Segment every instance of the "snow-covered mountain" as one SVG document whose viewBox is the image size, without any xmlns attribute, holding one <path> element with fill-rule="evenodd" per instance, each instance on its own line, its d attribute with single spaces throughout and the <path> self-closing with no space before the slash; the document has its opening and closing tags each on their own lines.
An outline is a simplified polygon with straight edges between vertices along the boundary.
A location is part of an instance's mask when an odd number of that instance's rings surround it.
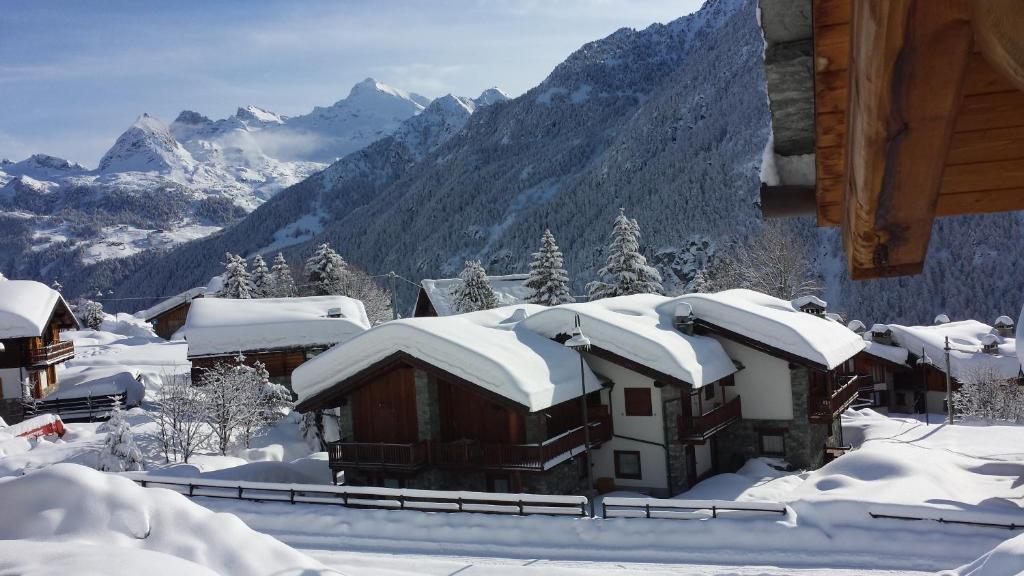
<svg viewBox="0 0 1024 576">
<path fill-rule="evenodd" d="M 146 113 L 139 116 L 102 157 L 95 171 L 57 157 L 38 154 L 20 162 L 0 161 L 0 229 L 7 233 L 0 240 L 0 268 L 18 276 L 67 276 L 84 265 L 102 264 L 115 272 L 131 263 L 130 257 L 152 250 L 165 251 L 181 243 L 214 233 L 262 204 L 276 193 L 303 180 L 327 166 L 316 159 L 332 160 L 388 135 L 431 103 L 428 99 L 368 79 L 355 85 L 347 98 L 303 116 L 289 118 L 255 106 L 240 107 L 233 116 L 215 121 L 197 112 L 185 110 L 169 125 Z"/>
</svg>

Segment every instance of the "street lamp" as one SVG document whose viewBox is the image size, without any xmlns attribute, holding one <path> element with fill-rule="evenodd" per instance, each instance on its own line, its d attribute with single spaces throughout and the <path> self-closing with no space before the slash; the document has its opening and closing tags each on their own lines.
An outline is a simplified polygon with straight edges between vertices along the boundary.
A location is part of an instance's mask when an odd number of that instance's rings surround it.
<svg viewBox="0 0 1024 576">
<path fill-rule="evenodd" d="M 933 364 L 932 359 L 927 355 L 926 350 L 922 346 L 922 354 L 916 362 L 918 366 L 922 367 L 922 378 L 924 406 L 924 411 L 926 418 L 926 426 L 930 424 L 927 402 L 927 393 L 928 389 L 927 384 L 927 372 L 925 371 L 925 367 Z"/>
<path fill-rule="evenodd" d="M 572 335 L 563 345 L 568 348 L 578 353 L 580 361 L 581 389 L 581 402 L 584 437 L 584 445 L 586 457 L 587 485 L 588 497 L 592 491 L 594 483 L 590 450 L 590 444 L 589 421 L 583 352 L 589 350 L 592 342 L 582 333 L 580 316 L 576 314 L 575 319 L 575 325 Z M 591 509 L 593 512 L 593 503 L 591 499 Z"/>
</svg>

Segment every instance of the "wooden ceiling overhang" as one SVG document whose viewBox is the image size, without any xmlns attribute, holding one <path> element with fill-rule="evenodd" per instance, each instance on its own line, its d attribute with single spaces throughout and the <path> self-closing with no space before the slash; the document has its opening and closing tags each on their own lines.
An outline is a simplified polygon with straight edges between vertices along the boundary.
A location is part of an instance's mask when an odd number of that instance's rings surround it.
<svg viewBox="0 0 1024 576">
<path fill-rule="evenodd" d="M 761 202 L 765 217 L 816 214 L 818 226 L 841 226 L 851 278 L 866 279 L 919 273 L 924 265 L 934 217 L 1024 210 L 1024 0 L 760 0 L 762 30 L 766 39 L 765 64 L 773 127 L 773 152 L 777 176 L 762 188 Z"/>
</svg>

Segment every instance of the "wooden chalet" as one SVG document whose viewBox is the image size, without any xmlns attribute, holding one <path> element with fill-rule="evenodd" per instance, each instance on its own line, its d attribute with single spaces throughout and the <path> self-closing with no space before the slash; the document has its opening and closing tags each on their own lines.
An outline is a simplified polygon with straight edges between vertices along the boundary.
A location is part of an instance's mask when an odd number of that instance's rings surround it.
<svg viewBox="0 0 1024 576">
<path fill-rule="evenodd" d="M 1024 33 L 1024 10 L 1013 0 L 957 0 L 942 2 L 899 0 L 760 0 L 761 23 L 766 42 L 765 63 L 773 131 L 772 165 L 763 176 L 761 203 L 765 216 L 815 215 L 819 226 L 840 226 L 852 279 L 865 279 L 920 273 L 924 262 L 935 217 L 1024 209 Z"/>
<path fill-rule="evenodd" d="M 39 282 L 14 280 L 0 280 L 0 416 L 8 423 L 20 422 L 24 417 L 24 402 L 44 398 L 58 388 L 58 365 L 74 357 L 73 342 L 61 340 L 61 331 L 80 327 L 68 305 L 59 293 Z"/>
<path fill-rule="evenodd" d="M 292 372 L 309 359 L 336 344 L 345 341 L 370 328 L 362 302 L 342 296 L 317 296 L 295 298 L 233 299 L 206 297 L 192 300 L 184 327 L 193 382 L 201 382 L 203 371 L 221 363 L 233 363 L 240 360 L 249 366 L 261 362 L 266 368 L 272 381 L 290 386 Z"/>
<path fill-rule="evenodd" d="M 611 437 L 610 414 L 599 406 L 600 383 L 588 368 L 581 368 L 578 355 L 556 342 L 505 326 L 512 311 L 504 308 L 444 318 L 414 318 L 385 323 L 327 352 L 296 371 L 294 384 L 300 399 L 297 411 L 337 410 L 340 417 L 340 438 L 328 445 L 330 467 L 347 484 L 502 492 L 570 493 L 583 491 L 587 481 L 581 397 L 584 387 L 588 390 L 590 440 L 594 448 Z"/>
<path fill-rule="evenodd" d="M 421 280 L 413 313 L 413 317 L 427 317 L 446 316 L 458 313 L 454 308 L 452 290 L 460 280 L 456 277 L 446 279 L 425 279 Z M 502 276 L 487 276 L 500 306 L 514 305 L 526 302 L 532 291 L 524 286 L 523 282 L 528 279 L 529 274 L 515 274 Z"/>
<path fill-rule="evenodd" d="M 168 340 L 185 325 L 192 300 L 203 297 L 206 291 L 206 287 L 196 287 L 158 303 L 150 308 L 138 313 L 139 317 L 153 325 L 155 333 L 160 337 Z"/>
</svg>

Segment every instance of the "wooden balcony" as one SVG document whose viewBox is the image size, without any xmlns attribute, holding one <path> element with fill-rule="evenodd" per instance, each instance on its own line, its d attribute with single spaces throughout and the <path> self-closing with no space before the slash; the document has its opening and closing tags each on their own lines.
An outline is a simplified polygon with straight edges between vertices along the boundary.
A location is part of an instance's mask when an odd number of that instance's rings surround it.
<svg viewBox="0 0 1024 576">
<path fill-rule="evenodd" d="M 30 365 L 35 366 L 42 366 L 54 364 L 68 360 L 74 357 L 74 347 L 73 342 L 67 341 L 59 341 L 52 344 L 28 351 L 28 360 Z"/>
<path fill-rule="evenodd" d="M 486 444 L 473 441 L 444 442 L 422 441 L 412 444 L 385 444 L 337 442 L 329 445 L 330 468 L 337 470 L 348 468 L 413 471 L 428 465 L 452 468 L 543 471 L 570 457 L 583 452 L 584 440 L 584 430 L 581 426 L 538 444 Z M 592 447 L 610 439 L 612 434 L 611 419 L 608 415 L 590 422 L 590 439 Z"/>
<path fill-rule="evenodd" d="M 335 469 L 351 468 L 383 470 L 414 471 L 426 465 L 429 461 L 429 447 L 426 441 L 420 441 L 415 443 L 405 444 L 383 443 L 363 443 L 335 442 L 328 445 L 330 468 Z"/>
<path fill-rule="evenodd" d="M 808 405 L 809 415 L 809 421 L 817 423 L 827 423 L 833 420 L 850 406 L 857 398 L 858 392 L 862 383 L 868 381 L 864 377 L 853 375 L 841 375 L 836 377 L 839 381 L 839 385 L 833 389 L 830 395 L 824 397 L 811 395 Z"/>
<path fill-rule="evenodd" d="M 701 442 L 741 418 L 741 398 L 738 396 L 702 415 L 696 416 L 681 415 L 678 421 L 679 439 L 684 442 Z"/>
</svg>

